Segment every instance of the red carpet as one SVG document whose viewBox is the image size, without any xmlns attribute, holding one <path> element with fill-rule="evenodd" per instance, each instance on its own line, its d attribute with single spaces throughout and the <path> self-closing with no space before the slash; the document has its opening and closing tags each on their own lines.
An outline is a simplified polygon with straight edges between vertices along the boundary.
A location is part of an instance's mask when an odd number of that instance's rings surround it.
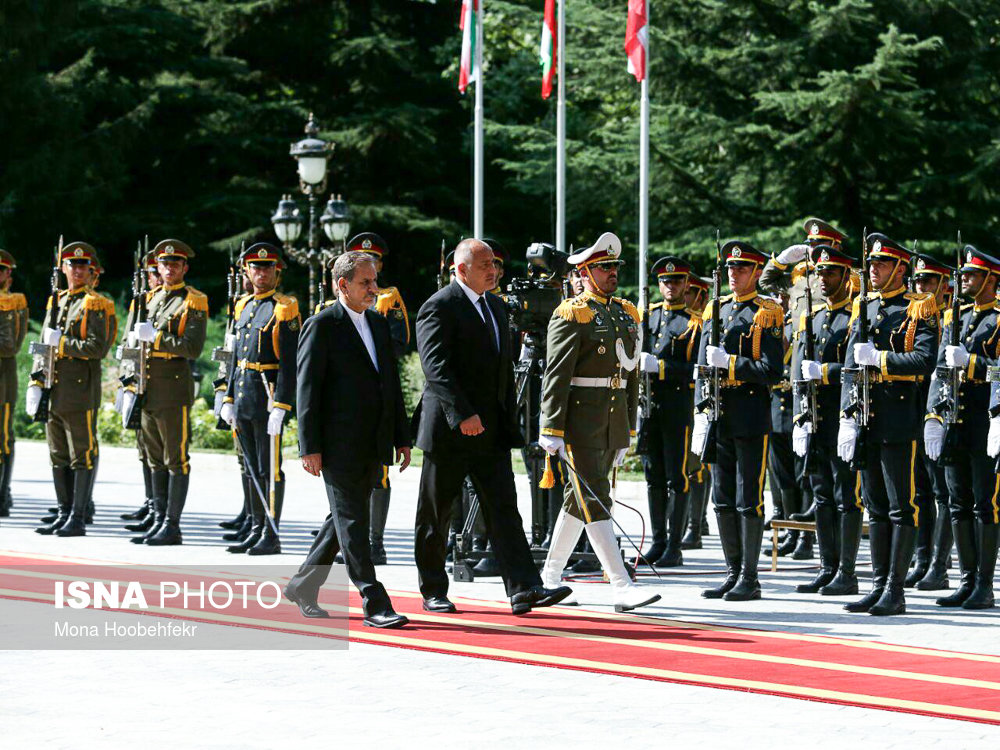
<svg viewBox="0 0 1000 750">
<path fill-rule="evenodd" d="M 456 615 L 434 615 L 422 611 L 418 593 L 390 591 L 397 610 L 411 618 L 412 624 L 404 629 L 387 631 L 362 627 L 359 601 L 352 589 L 350 603 L 350 641 L 719 688 L 1000 724 L 1000 657 L 850 639 L 745 629 L 567 608 L 543 609 L 523 617 L 512 616 L 506 603 L 455 598 L 461 612 Z M 197 609 L 159 611 L 169 617 L 341 639 L 347 634 L 332 623 L 301 618 L 293 605 L 283 604 L 260 618 L 237 618 Z M 0 598 L 52 602 L 52 578 L 25 576 L 2 566 L 40 564 L 39 557 L 0 554 Z M 121 579 L 121 569 L 87 562 L 86 577 Z M 135 576 L 129 576 L 150 583 L 162 577 L 148 571 Z M 177 568 L 161 568 L 175 575 Z"/>
</svg>

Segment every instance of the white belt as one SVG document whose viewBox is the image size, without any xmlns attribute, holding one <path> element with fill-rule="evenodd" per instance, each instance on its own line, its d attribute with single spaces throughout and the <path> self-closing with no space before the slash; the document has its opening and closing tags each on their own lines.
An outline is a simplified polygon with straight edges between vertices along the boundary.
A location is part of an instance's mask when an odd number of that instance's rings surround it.
<svg viewBox="0 0 1000 750">
<path fill-rule="evenodd" d="M 570 382 L 571 386 L 597 388 L 625 389 L 627 386 L 627 382 L 618 376 L 604 378 L 590 377 L 572 377 Z"/>
</svg>

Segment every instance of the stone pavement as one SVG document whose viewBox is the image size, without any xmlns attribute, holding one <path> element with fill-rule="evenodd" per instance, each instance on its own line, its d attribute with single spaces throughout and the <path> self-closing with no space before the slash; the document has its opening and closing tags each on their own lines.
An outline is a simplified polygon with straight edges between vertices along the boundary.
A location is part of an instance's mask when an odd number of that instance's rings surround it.
<svg viewBox="0 0 1000 750">
<path fill-rule="evenodd" d="M 331 744 L 370 740 L 426 746 L 467 742 L 478 747 L 597 747 L 660 744 L 775 748 L 790 744 L 839 748 L 852 743 L 883 747 L 984 747 L 1000 740 L 1000 729 L 986 725 L 753 694 L 352 643 L 346 652 L 68 652 L 6 651 L 0 671 L 0 720 L 4 748 L 119 746 L 138 743 L 190 747 L 283 747 L 310 740 Z M 162 564 L 232 562 L 215 523 L 236 513 L 241 503 L 234 457 L 220 454 L 193 454 L 191 493 L 183 521 L 184 547 L 152 548 L 128 544 L 117 515 L 141 501 L 141 477 L 134 450 L 103 448 L 96 497 L 98 517 L 85 538 L 60 539 L 33 534 L 38 517 L 54 499 L 44 444 L 21 441 L 18 445 L 12 518 L 0 520 L 0 550 L 47 553 L 116 561 Z M 775 575 L 762 559 L 763 601 L 740 604 L 703 601 L 699 589 L 718 579 L 722 569 L 717 537 L 712 535 L 704 550 L 685 553 L 686 565 L 651 581 L 664 598 L 642 613 L 702 622 L 857 638 L 1000 655 L 996 626 L 1000 612 L 945 612 L 933 605 L 933 593 L 908 592 L 906 617 L 882 619 L 842 613 L 840 600 L 794 594 L 794 586 L 813 575 L 808 565 L 784 563 Z M 327 510 L 321 483 L 289 459 L 282 555 L 266 563 L 298 564 Z M 393 475 L 394 492 L 387 533 L 390 563 L 378 571 L 389 589 L 416 590 L 416 573 L 412 561 L 412 528 L 419 468 Z M 451 585 L 455 595 L 502 600 L 499 578 Z M 585 583 L 574 586 L 582 605 L 608 611 L 611 594 L 605 584 Z M 640 483 L 621 483 L 618 499 L 646 512 Z M 615 516 L 637 540 L 642 524 L 636 514 L 622 507 Z M 519 479 L 522 516 L 529 517 L 526 480 Z"/>
</svg>

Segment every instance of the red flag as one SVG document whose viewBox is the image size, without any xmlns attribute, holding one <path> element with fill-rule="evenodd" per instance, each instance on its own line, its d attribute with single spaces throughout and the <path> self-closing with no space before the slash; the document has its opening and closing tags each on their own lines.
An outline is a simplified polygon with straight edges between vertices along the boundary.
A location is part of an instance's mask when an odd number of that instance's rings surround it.
<svg viewBox="0 0 1000 750">
<path fill-rule="evenodd" d="M 648 44 L 647 5 L 646 0 L 629 0 L 625 43 L 624 47 L 628 58 L 628 72 L 634 75 L 637 81 L 642 82 L 646 76 L 646 55 Z"/>
<path fill-rule="evenodd" d="M 555 74 L 557 59 L 556 0 L 545 0 L 543 22 L 540 47 L 540 59 L 543 73 L 541 93 L 542 98 L 546 99 L 551 95 L 553 78 Z"/>
</svg>

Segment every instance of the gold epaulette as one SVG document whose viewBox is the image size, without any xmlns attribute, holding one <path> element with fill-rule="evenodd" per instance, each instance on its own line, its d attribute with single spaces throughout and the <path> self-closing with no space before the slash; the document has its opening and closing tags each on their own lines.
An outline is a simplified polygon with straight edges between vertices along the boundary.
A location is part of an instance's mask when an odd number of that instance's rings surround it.
<svg viewBox="0 0 1000 750">
<path fill-rule="evenodd" d="M 649 311 L 651 316 L 653 311 L 660 308 L 664 306 L 665 303 L 661 301 L 657 303 L 653 303 L 649 305 Z M 640 310 L 639 313 L 640 317 L 640 321 L 644 319 L 645 314 L 645 310 Z"/>
<path fill-rule="evenodd" d="M 207 295 L 194 288 L 189 286 L 185 301 L 185 306 L 194 310 L 208 313 L 209 309 Z"/>
<path fill-rule="evenodd" d="M 97 292 L 89 289 L 84 295 L 83 306 L 84 310 L 103 312 L 110 315 L 114 314 L 115 305 L 113 301 Z"/>
<path fill-rule="evenodd" d="M 613 297 L 612 300 L 618 302 L 629 316 L 638 324 L 641 320 L 638 309 L 636 307 L 632 302 L 627 299 L 619 297 Z"/>
<path fill-rule="evenodd" d="M 24 309 L 28 306 L 25 295 L 21 293 L 5 293 L 0 295 L 0 311 L 15 311 Z"/>
<path fill-rule="evenodd" d="M 713 299 L 708 302 L 702 315 L 703 321 L 710 321 L 713 314 L 715 300 Z M 732 294 L 722 296 L 720 301 L 724 303 L 732 298 Z"/>
<path fill-rule="evenodd" d="M 797 264 L 792 270 L 790 276 L 791 285 L 794 286 L 799 280 L 805 276 L 806 268 L 806 264 L 808 261 L 803 260 Z"/>
<path fill-rule="evenodd" d="M 797 332 L 800 333 L 806 330 L 807 316 L 807 312 L 803 311 L 800 315 L 799 323 L 797 328 Z"/>
<path fill-rule="evenodd" d="M 909 301 L 906 312 L 907 316 L 912 319 L 921 319 L 928 320 L 936 317 L 938 314 L 937 304 L 934 296 L 928 293 L 908 293 L 903 296 Z"/>
<path fill-rule="evenodd" d="M 254 294 L 247 294 L 238 298 L 234 306 L 234 311 L 233 315 L 235 321 L 239 319 L 247 303 L 253 298 Z"/>
<path fill-rule="evenodd" d="M 389 287 L 379 290 L 375 305 L 375 310 L 383 316 L 387 316 L 388 312 L 398 307 L 402 309 L 404 307 L 402 298 L 396 287 Z"/>
<path fill-rule="evenodd" d="M 283 322 L 291 321 L 300 317 L 299 308 L 297 299 L 293 296 L 279 294 L 274 296 L 276 303 L 274 313 L 276 320 Z"/>
<path fill-rule="evenodd" d="M 953 308 L 949 306 L 949 307 L 944 310 L 942 318 L 942 326 L 948 326 L 952 323 L 953 319 Z"/>
<path fill-rule="evenodd" d="M 590 323 L 594 317 L 594 310 L 588 305 L 588 299 L 584 294 L 576 297 L 565 300 L 555 309 L 554 314 L 569 322 L 586 323 Z"/>
<path fill-rule="evenodd" d="M 762 328 L 767 328 L 782 327 L 784 324 L 785 314 L 783 309 L 780 304 L 770 299 L 759 296 L 754 298 L 754 302 L 758 307 L 753 319 L 753 325 Z"/>
<path fill-rule="evenodd" d="M 851 315 L 849 321 L 849 327 L 853 325 L 854 321 L 860 316 L 860 307 L 862 299 L 860 293 L 853 298 Z M 877 293 L 873 292 L 869 292 L 868 297 L 869 301 L 876 298 Z"/>
<path fill-rule="evenodd" d="M 330 299 L 320 303 L 317 303 L 312 314 L 316 314 L 335 303 L 338 300 L 334 299 Z"/>
</svg>

